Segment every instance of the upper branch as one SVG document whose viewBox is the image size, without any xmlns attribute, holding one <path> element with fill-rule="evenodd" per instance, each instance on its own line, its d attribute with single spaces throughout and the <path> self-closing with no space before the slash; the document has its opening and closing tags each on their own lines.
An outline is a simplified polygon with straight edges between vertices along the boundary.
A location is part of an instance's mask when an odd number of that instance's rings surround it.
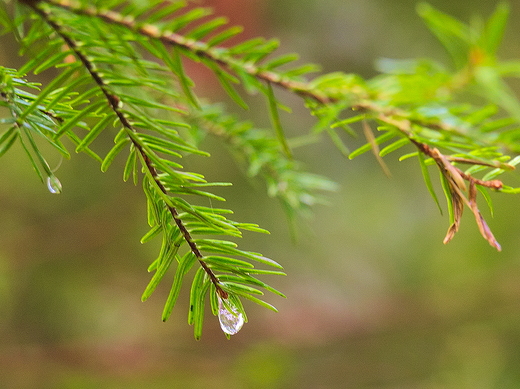
<svg viewBox="0 0 520 389">
<path fill-rule="evenodd" d="M 137 23 L 133 17 L 129 16 L 125 16 L 110 10 L 103 10 L 92 7 L 82 7 L 70 0 L 41 0 L 44 2 L 67 10 L 76 14 L 100 18 L 109 23 L 124 26 L 146 37 L 162 41 L 164 44 L 184 48 L 199 57 L 208 59 L 224 68 L 232 70 L 238 67 L 245 71 L 249 75 L 291 91 L 303 97 L 309 97 L 323 104 L 334 102 L 334 99 L 313 88 L 307 83 L 295 81 L 282 76 L 275 72 L 264 70 L 250 63 L 245 63 L 210 46 L 203 42 L 188 38 L 182 35 L 172 32 L 162 32 L 154 25 L 144 23 Z"/>
<path fill-rule="evenodd" d="M 292 92 L 302 97 L 311 99 L 322 105 L 337 103 L 339 99 L 337 95 L 329 94 L 312 86 L 310 82 L 295 81 L 276 72 L 265 70 L 250 62 L 243 61 L 227 53 L 221 48 L 212 47 L 201 41 L 195 40 L 173 32 L 162 31 L 155 25 L 137 22 L 132 16 L 125 16 L 119 13 L 109 10 L 98 9 L 91 6 L 83 6 L 71 0 L 41 0 L 41 1 L 55 6 L 76 14 L 99 18 L 108 23 L 123 26 L 143 36 L 160 41 L 164 44 L 182 48 L 201 58 L 207 59 L 221 67 L 233 71 L 239 69 L 252 76 L 267 83 L 273 84 Z M 351 105 L 352 109 L 367 112 L 372 116 L 396 127 L 417 146 L 419 142 L 415 139 L 411 130 L 411 123 L 438 131 L 445 131 L 455 134 L 462 134 L 461 130 L 445 123 L 434 123 L 416 118 L 412 119 L 404 119 L 407 123 L 396 121 L 395 117 L 406 117 L 396 108 L 381 107 L 368 101 L 362 96 L 358 96 L 358 100 Z M 479 165 L 489 166 L 489 163 L 475 159 L 473 160 L 467 159 L 462 162 Z M 490 183 L 479 181 L 478 184 L 492 188 L 498 189 L 496 183 Z M 419 147 L 420 151 L 431 157 L 428 153 L 429 147 Z M 500 164 L 499 168 L 514 169 L 512 165 Z M 358 95 L 359 91 L 353 90 L 348 92 L 354 96 Z M 466 177 L 466 173 L 461 176 Z"/>
</svg>

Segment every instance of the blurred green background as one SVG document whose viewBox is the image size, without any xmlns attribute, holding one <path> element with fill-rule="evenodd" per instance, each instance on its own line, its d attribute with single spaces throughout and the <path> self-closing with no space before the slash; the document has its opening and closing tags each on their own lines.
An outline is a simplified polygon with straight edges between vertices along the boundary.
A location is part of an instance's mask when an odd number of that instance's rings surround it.
<svg viewBox="0 0 520 389">
<path fill-rule="evenodd" d="M 194 340 L 187 322 L 187 289 L 169 321 L 162 324 L 160 317 L 169 286 L 164 283 L 145 304 L 139 300 L 150 276 L 145 270 L 157 253 L 156 241 L 142 246 L 138 240 L 147 230 L 144 196 L 139 188 L 122 182 L 122 160 L 102 175 L 98 163 L 81 154 L 62 163 L 57 173 L 64 187 L 62 195 L 51 195 L 37 178 L 19 147 L 9 151 L 0 164 L 0 388 L 477 388 L 520 388 L 520 213 L 517 196 L 496 194 L 494 219 L 484 212 L 504 251 L 497 253 L 481 238 L 470 214 L 464 218 L 461 231 L 447 247 L 441 243 L 448 226 L 447 216 L 441 216 L 425 188 L 418 165 L 410 160 L 399 162 L 393 153 L 386 160 L 394 176 L 387 178 L 369 154 L 348 162 L 328 140 L 296 150 L 298 156 L 312 172 L 328 175 L 342 186 L 330 196 L 331 206 L 316 207 L 313 218 L 300 222 L 297 243 L 292 241 L 287 221 L 277 201 L 267 197 L 261 182 L 249 182 L 218 140 L 208 138 L 202 146 L 212 153 L 212 160 L 190 157 L 185 162 L 186 167 L 203 173 L 212 181 L 233 181 L 235 185 L 222 191 L 237 220 L 257 222 L 272 235 L 246 234 L 240 243 L 243 248 L 261 252 L 283 264 L 289 276 L 265 278 L 289 298 L 266 296 L 281 311 L 277 314 L 246 302 L 250 322 L 228 342 L 220 330 L 217 319 L 208 313 L 201 342 Z M 374 75 L 374 62 L 381 57 L 399 58 L 426 57 L 447 61 L 447 57 L 415 12 L 416 0 L 289 0 L 201 1 L 197 4 L 214 6 L 217 13 L 245 26 L 245 36 L 280 37 L 283 51 L 299 52 L 304 61 L 322 64 L 324 71 L 356 72 L 366 77 Z M 466 21 L 475 15 L 488 16 L 497 4 L 493 1 L 431 1 L 432 5 Z M 520 1 L 512 1 L 510 21 L 501 53 L 502 58 L 520 58 Z M 297 98 L 279 92 L 279 96 L 294 107 L 294 114 L 281 117 L 290 135 L 304 134 L 314 123 Z M 19 64 L 14 44 L 4 37 L 0 42 L 0 63 L 9 67 Z M 219 100 L 218 90 L 204 74 L 196 81 L 202 94 Z M 242 114 L 268 125 L 265 102 L 258 98 L 258 108 Z M 507 177 L 518 187 L 518 174 Z"/>
</svg>

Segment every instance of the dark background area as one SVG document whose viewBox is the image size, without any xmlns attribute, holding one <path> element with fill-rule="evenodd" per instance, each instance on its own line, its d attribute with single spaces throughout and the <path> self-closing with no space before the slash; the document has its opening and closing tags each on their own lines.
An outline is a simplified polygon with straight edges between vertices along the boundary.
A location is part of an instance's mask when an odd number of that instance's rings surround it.
<svg viewBox="0 0 520 389">
<path fill-rule="evenodd" d="M 387 178 L 369 153 L 352 161 L 343 158 L 329 140 L 297 149 L 296 154 L 310 171 L 329 176 L 340 184 L 340 190 L 329 196 L 331 206 L 316 206 L 313 218 L 299 221 L 297 242 L 292 241 L 288 222 L 277 201 L 268 197 L 262 183 L 248 181 L 219 140 L 208 138 L 201 147 L 211 152 L 211 160 L 192 156 L 183 161 L 188 169 L 203 173 L 211 181 L 231 181 L 235 185 L 222 191 L 237 220 L 254 222 L 271 231 L 271 235 L 247 233 L 239 243 L 242 248 L 259 251 L 283 264 L 288 277 L 265 277 L 266 281 L 287 294 L 287 300 L 269 294 L 266 299 L 280 310 L 278 314 L 245 302 L 250 322 L 228 342 L 219 328 L 217 319 L 207 313 L 202 340 L 195 342 L 187 318 L 188 291 L 186 287 L 171 318 L 163 324 L 160 317 L 169 288 L 165 281 L 145 304 L 139 299 L 149 280 L 147 265 L 157 256 L 157 242 L 141 245 L 138 240 L 147 231 L 145 201 L 141 189 L 121 180 L 124 161 L 119 158 L 107 173 L 101 174 L 98 163 L 81 154 L 62 162 L 57 173 L 63 185 L 63 194 L 53 195 L 41 184 L 19 146 L 12 149 L 0 161 L 0 388 L 426 388 L 520 388 L 520 212 L 517 196 L 494 194 L 495 217 L 483 211 L 504 250 L 499 254 L 482 239 L 471 215 L 464 216 L 460 233 L 446 246 L 441 243 L 449 223 L 446 215 L 440 215 L 423 182 L 418 164 L 410 160 L 397 162 L 398 152 L 385 158 L 394 176 Z M 319 63 L 325 72 L 339 70 L 373 77 L 376 59 L 429 57 L 448 62 L 446 54 L 415 13 L 415 0 L 297 0 L 199 1 L 195 4 L 213 6 L 216 12 L 245 27 L 244 37 L 278 37 L 282 41 L 280 52 L 298 52 L 304 62 Z M 430 4 L 466 21 L 478 14 L 487 18 L 497 3 L 495 1 L 434 1 Z M 306 133 L 314 123 L 297 98 L 278 91 L 277 96 L 294 107 L 294 113 L 281 115 L 290 136 Z M 514 0 L 501 58 L 520 58 L 520 3 Z M 200 94 L 214 100 L 224 98 L 210 75 L 193 67 L 192 71 Z M 263 99 L 252 97 L 252 112 L 241 112 L 230 104 L 230 109 L 267 127 L 268 115 Z M 0 42 L 0 63 L 9 67 L 19 64 L 14 43 L 4 36 Z M 514 186 L 520 185 L 518 173 L 507 177 Z M 59 166 L 59 156 L 49 161 Z M 353 147 L 363 140 L 351 139 Z"/>
</svg>

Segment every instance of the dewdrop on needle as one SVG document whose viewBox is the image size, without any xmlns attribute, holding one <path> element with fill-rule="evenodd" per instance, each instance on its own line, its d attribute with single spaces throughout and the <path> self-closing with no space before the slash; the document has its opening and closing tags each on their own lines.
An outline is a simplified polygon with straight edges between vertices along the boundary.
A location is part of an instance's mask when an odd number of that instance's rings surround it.
<svg viewBox="0 0 520 389">
<path fill-rule="evenodd" d="M 58 178 L 56 176 L 52 175 L 47 177 L 47 186 L 50 193 L 54 194 L 58 194 L 62 192 L 62 185 Z"/>
<path fill-rule="evenodd" d="M 218 299 L 219 310 L 218 315 L 221 328 L 224 333 L 231 335 L 238 333 L 244 324 L 244 320 L 243 316 L 228 300 L 225 305 L 220 297 Z M 226 305 L 231 308 L 233 312 L 230 312 L 227 308 Z"/>
</svg>

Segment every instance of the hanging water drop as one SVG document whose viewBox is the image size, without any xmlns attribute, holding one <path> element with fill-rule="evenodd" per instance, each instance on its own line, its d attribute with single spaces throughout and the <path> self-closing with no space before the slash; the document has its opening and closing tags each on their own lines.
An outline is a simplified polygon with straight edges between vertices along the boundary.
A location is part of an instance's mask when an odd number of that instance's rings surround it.
<svg viewBox="0 0 520 389">
<path fill-rule="evenodd" d="M 242 327 L 244 323 L 244 318 L 242 314 L 238 310 L 235 306 L 234 307 L 228 299 L 225 305 L 220 297 L 218 298 L 219 310 L 218 316 L 221 328 L 225 334 L 233 335 L 239 332 Z M 233 312 L 230 312 L 226 306 L 226 305 L 231 308 Z"/>
<path fill-rule="evenodd" d="M 58 194 L 62 192 L 62 185 L 58 178 L 53 175 L 51 175 L 47 177 L 47 186 L 50 193 L 54 194 Z"/>
</svg>

